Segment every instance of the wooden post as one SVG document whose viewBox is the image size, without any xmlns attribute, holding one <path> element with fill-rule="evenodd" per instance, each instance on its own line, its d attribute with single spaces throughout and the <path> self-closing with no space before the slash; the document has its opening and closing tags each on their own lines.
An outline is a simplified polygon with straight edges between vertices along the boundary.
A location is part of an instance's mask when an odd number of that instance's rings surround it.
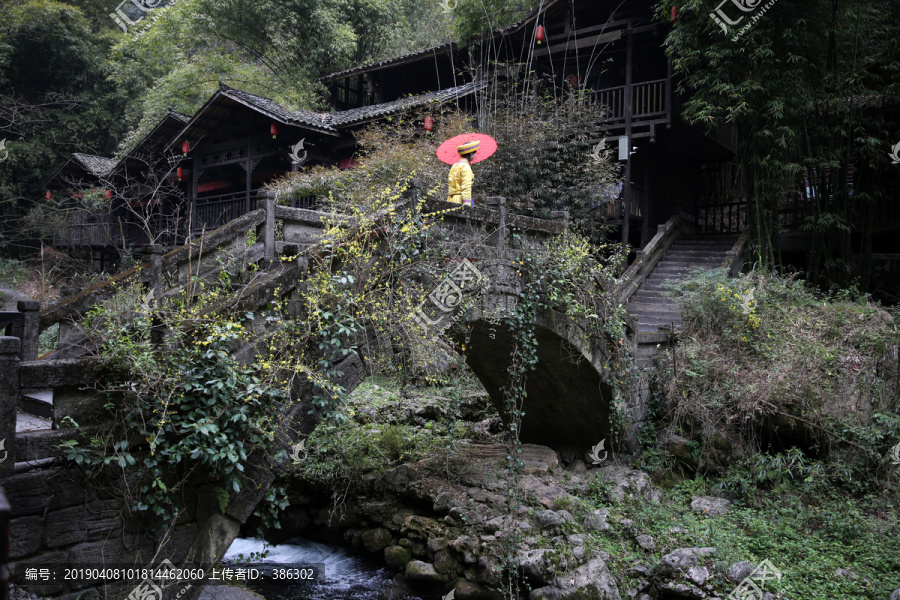
<svg viewBox="0 0 900 600">
<path fill-rule="evenodd" d="M 21 341 L 18 337 L 0 337 L 0 413 L 3 417 L 0 421 L 0 439 L 3 443 L 4 450 L 0 450 L 0 479 L 14 473 L 16 458 L 15 454 L 16 420 L 20 394 L 19 385 L 19 373 Z M 0 540 L 1 544 L 6 540 Z"/>
<path fill-rule="evenodd" d="M 20 357 L 22 361 L 33 361 L 38 359 L 40 327 L 40 302 L 31 300 L 17 301 L 17 308 L 19 312 L 23 313 L 23 328 L 21 338 L 21 344 Z"/>
<path fill-rule="evenodd" d="M 631 157 L 633 100 L 633 71 L 632 67 L 633 55 L 633 29 L 630 23 L 626 33 L 626 82 L 624 92 L 625 135 L 627 140 L 627 152 L 624 187 L 623 192 L 623 211 L 622 244 L 628 244 L 629 240 L 632 193 L 631 188 L 631 177 L 632 161 Z"/>
<path fill-rule="evenodd" d="M 245 200 L 245 214 L 250 212 L 251 208 L 251 197 L 253 164 L 252 153 L 252 144 L 248 145 L 247 155 L 248 157 L 245 168 L 246 173 Z"/>
<path fill-rule="evenodd" d="M 188 232 L 185 243 L 189 243 L 192 238 L 195 227 L 194 223 L 197 219 L 197 202 L 200 172 L 199 168 L 196 168 L 199 163 L 199 155 L 193 164 L 191 171 L 190 201 L 191 205 L 191 211 L 188 222 Z M 202 230 L 202 226 L 196 228 Z"/>
</svg>

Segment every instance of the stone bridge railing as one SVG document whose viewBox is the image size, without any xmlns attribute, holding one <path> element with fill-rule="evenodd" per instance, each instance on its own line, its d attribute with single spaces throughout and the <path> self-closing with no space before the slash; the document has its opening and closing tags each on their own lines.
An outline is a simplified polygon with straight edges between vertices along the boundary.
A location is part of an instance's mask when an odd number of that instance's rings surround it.
<svg viewBox="0 0 900 600">
<path fill-rule="evenodd" d="M 175 564 L 208 564 L 219 560 L 272 482 L 273 472 L 264 457 L 252 456 L 243 491 L 232 498 L 223 513 L 212 499 L 212 484 L 184 491 L 183 513 L 167 536 L 162 539 L 148 533 L 140 520 L 130 515 L 128 479 L 86 480 L 75 467 L 62 463 L 56 446 L 73 436 L 76 430 L 65 428 L 65 416 L 79 423 L 82 433 L 101 431 L 104 425 L 103 397 L 94 389 L 100 376 L 100 359 L 87 357 L 86 334 L 78 323 L 93 306 L 112 297 L 126 285 L 137 282 L 152 292 L 155 302 L 186 292 L 191 294 L 195 280 L 215 277 L 222 267 L 248 274 L 247 265 L 259 265 L 256 275 L 247 275 L 238 295 L 223 301 L 232 310 L 254 310 L 295 289 L 310 266 L 308 258 L 319 252 L 318 241 L 327 221 L 353 227 L 354 221 L 343 216 L 277 206 L 273 193 L 262 192 L 257 209 L 184 246 L 165 253 L 158 247 L 148 247 L 142 264 L 43 311 L 37 303 L 20 303 L 19 312 L 6 316 L 0 342 L 0 415 L 16 415 L 24 391 L 41 389 L 53 392 L 52 420 L 55 429 L 16 433 L 15 419 L 0 420 L 0 437 L 8 454 L 0 465 L 0 478 L 10 501 L 11 531 L 10 555 L 19 574 L 29 567 L 109 565 L 147 567 L 167 557 Z M 552 222 L 507 214 L 503 198 L 489 199 L 489 208 L 461 208 L 444 216 L 444 225 L 461 236 L 477 229 L 485 238 L 478 244 L 483 255 L 502 262 L 520 253 L 508 232 L 515 227 L 532 240 L 545 239 L 565 231 L 567 214 L 560 212 Z M 311 387 L 300 385 L 291 395 L 299 400 L 283 421 L 304 435 L 316 425 L 305 416 L 310 409 Z M 124 597 L 128 591 L 99 587 L 76 590 L 57 580 L 34 588 L 32 592 L 55 597 L 88 592 L 87 598 Z M 365 376 L 361 361 L 354 353 L 337 366 L 345 389 L 352 390 Z M 37 360 L 38 333 L 56 324 L 60 326 L 59 350 Z M 449 205 L 442 202 L 425 202 L 425 212 L 446 211 Z M 295 254 L 299 259 L 285 264 L 276 257 Z M 276 221 L 283 222 L 283 239 L 276 239 Z M 414 192 L 405 202 L 417 199 Z"/>
</svg>

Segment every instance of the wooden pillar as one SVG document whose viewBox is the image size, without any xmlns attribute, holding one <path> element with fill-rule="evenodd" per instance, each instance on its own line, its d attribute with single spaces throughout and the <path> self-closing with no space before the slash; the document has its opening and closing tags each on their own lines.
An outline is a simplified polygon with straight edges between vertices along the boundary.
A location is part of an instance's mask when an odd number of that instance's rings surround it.
<svg viewBox="0 0 900 600">
<path fill-rule="evenodd" d="M 199 160 L 195 160 L 194 168 L 191 169 L 191 185 L 189 190 L 190 212 L 190 216 L 188 224 L 188 233 L 186 237 L 185 243 L 188 243 L 193 237 L 194 223 L 197 222 L 197 201 L 200 171 L 196 166 L 199 164 Z"/>
<path fill-rule="evenodd" d="M 627 152 L 624 187 L 623 192 L 623 210 L 622 243 L 628 245 L 630 230 L 631 203 L 632 199 L 631 180 L 632 158 L 631 160 L 632 135 L 633 93 L 633 71 L 632 67 L 633 55 L 633 27 L 629 24 L 626 34 L 626 80 L 624 94 L 625 134 L 627 141 Z"/>
<path fill-rule="evenodd" d="M 251 212 L 251 200 L 252 178 L 253 165 L 252 150 L 252 144 L 248 144 L 247 159 L 245 168 L 246 174 L 245 199 L 245 207 L 244 214 Z"/>
</svg>

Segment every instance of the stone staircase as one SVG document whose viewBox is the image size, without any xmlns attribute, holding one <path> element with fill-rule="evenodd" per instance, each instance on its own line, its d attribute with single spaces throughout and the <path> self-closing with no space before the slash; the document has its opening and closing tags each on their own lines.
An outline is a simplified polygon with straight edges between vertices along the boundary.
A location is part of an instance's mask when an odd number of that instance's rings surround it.
<svg viewBox="0 0 900 600">
<path fill-rule="evenodd" d="M 689 270 L 697 268 L 712 269 L 722 267 L 727 255 L 737 240 L 737 236 L 704 236 L 700 237 L 680 237 L 674 241 L 668 250 L 639 288 L 631 297 L 627 305 L 627 312 L 638 320 L 638 334 L 650 334 L 668 330 L 677 331 L 681 329 L 682 323 L 680 307 L 667 294 L 668 287 L 672 282 L 682 279 Z"/>
</svg>

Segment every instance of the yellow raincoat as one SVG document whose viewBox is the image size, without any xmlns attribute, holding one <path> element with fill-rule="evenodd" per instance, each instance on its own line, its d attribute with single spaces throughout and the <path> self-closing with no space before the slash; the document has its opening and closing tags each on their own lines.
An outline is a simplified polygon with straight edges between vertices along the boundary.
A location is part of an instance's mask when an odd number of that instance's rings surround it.
<svg viewBox="0 0 900 600">
<path fill-rule="evenodd" d="M 448 202 L 465 204 L 470 206 L 474 206 L 472 198 L 472 187 L 474 179 L 474 174 L 468 160 L 461 159 L 451 167 L 448 178 Z"/>
</svg>

